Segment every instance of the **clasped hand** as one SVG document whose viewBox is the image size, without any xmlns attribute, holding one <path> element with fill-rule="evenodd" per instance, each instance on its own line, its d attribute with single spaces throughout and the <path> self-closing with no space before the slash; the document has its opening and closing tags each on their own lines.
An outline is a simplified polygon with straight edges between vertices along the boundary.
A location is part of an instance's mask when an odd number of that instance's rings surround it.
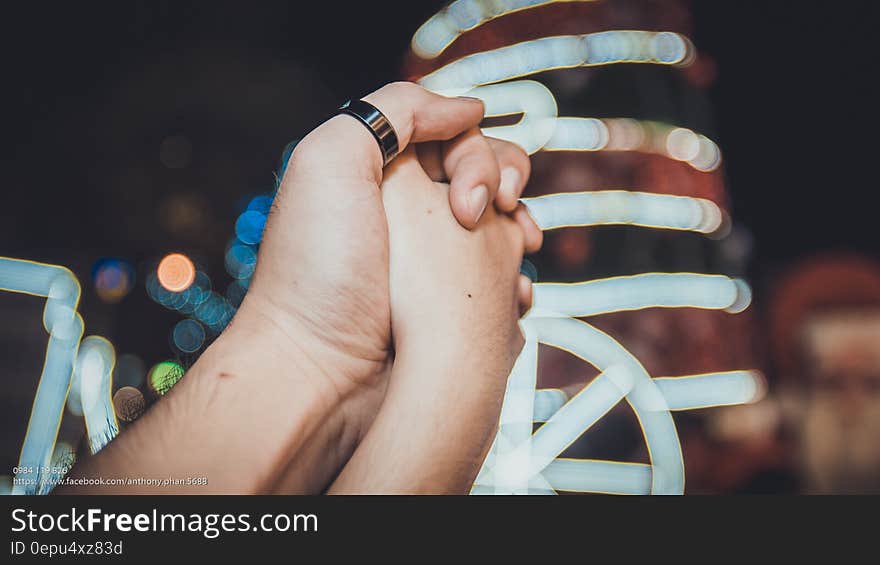
<svg viewBox="0 0 880 565">
<path fill-rule="evenodd" d="M 194 492 L 261 493 L 467 493 L 494 438 L 507 377 L 522 344 L 517 321 L 530 302 L 531 282 L 518 273 L 523 254 L 540 248 L 541 233 L 518 200 L 530 173 L 528 156 L 513 144 L 485 137 L 478 128 L 485 108 L 478 99 L 441 97 L 410 83 L 393 83 L 363 98 L 384 112 L 397 132 L 402 153 L 383 170 L 381 152 L 370 132 L 353 117 L 339 114 L 303 138 L 292 155 L 267 222 L 254 280 L 235 318 L 171 392 L 99 454 L 80 463 L 72 473 L 78 476 L 208 476 L 208 485 Z M 172 492 L 142 485 L 138 491 Z M 113 492 L 135 492 L 122 486 Z"/>
</svg>

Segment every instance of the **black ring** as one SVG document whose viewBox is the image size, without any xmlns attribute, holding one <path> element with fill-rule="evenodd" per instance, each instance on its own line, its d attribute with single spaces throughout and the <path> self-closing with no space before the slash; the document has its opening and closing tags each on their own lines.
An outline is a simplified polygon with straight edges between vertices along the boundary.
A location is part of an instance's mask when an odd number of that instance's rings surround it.
<svg viewBox="0 0 880 565">
<path fill-rule="evenodd" d="M 353 116 L 368 128 L 378 143 L 383 156 L 383 166 L 387 165 L 399 153 L 399 144 L 397 136 L 389 120 L 373 105 L 362 100 L 351 100 L 340 107 L 339 112 Z"/>
</svg>

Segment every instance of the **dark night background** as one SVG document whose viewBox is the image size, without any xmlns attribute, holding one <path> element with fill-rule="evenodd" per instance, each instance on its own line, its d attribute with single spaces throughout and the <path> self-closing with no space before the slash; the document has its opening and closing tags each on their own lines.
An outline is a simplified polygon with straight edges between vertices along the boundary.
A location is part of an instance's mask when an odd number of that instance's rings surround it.
<svg viewBox="0 0 880 565">
<path fill-rule="evenodd" d="M 414 30 L 444 3 L 435 1 L 385 2 L 284 2 L 17 3 L 4 8 L 2 31 L 2 208 L 0 254 L 71 266 L 83 284 L 82 310 L 88 334 L 108 335 L 120 352 L 136 352 L 150 364 L 169 356 L 168 331 L 180 317 L 152 303 L 143 291 L 143 274 L 152 262 L 171 250 L 186 251 L 220 279 L 223 274 L 223 251 L 244 198 L 270 190 L 284 144 L 303 135 L 342 102 L 401 77 L 400 66 Z M 865 2 L 692 2 L 696 47 L 716 59 L 719 75 L 710 92 L 715 128 L 704 132 L 722 146 L 734 221 L 752 232 L 754 248 L 749 271 L 759 305 L 766 281 L 792 260 L 824 250 L 859 250 L 877 256 L 880 244 L 876 231 L 875 181 L 878 91 L 872 75 L 877 69 L 876 4 Z M 90 289 L 90 268 L 96 259 L 107 256 L 127 257 L 139 270 L 135 290 L 118 306 L 104 305 Z M 161 140 L 182 134 L 192 143 L 186 168 L 170 168 L 159 162 Z M 168 230 L 168 200 L 174 194 L 185 194 L 199 221 Z M 25 349 L 2 355 L 31 372 Z M 0 312 L 14 301 L 28 300 L 0 295 Z M 18 329 L 5 324 L 2 342 Z M 31 303 L 37 325 L 42 302 Z"/>
</svg>

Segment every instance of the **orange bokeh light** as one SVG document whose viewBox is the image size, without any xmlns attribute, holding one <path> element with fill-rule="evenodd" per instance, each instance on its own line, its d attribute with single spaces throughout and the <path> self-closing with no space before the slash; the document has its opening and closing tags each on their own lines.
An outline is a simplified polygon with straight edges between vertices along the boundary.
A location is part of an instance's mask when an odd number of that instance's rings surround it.
<svg viewBox="0 0 880 565">
<path fill-rule="evenodd" d="M 162 287 L 171 292 L 181 292 L 185 290 L 194 282 L 196 271 L 194 264 L 187 256 L 179 253 L 173 253 L 164 257 L 160 262 L 157 269 L 157 278 Z"/>
</svg>

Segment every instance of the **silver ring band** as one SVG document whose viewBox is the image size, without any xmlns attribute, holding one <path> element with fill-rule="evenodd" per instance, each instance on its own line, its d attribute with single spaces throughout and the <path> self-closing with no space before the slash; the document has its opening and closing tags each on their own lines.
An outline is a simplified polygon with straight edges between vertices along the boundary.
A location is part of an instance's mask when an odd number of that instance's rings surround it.
<svg viewBox="0 0 880 565">
<path fill-rule="evenodd" d="M 390 122 L 381 111 L 371 104 L 362 100 L 351 100 L 339 108 L 339 113 L 347 114 L 356 118 L 368 128 L 378 143 L 383 156 L 383 167 L 396 157 L 399 152 L 399 145 L 398 138 Z"/>
</svg>

